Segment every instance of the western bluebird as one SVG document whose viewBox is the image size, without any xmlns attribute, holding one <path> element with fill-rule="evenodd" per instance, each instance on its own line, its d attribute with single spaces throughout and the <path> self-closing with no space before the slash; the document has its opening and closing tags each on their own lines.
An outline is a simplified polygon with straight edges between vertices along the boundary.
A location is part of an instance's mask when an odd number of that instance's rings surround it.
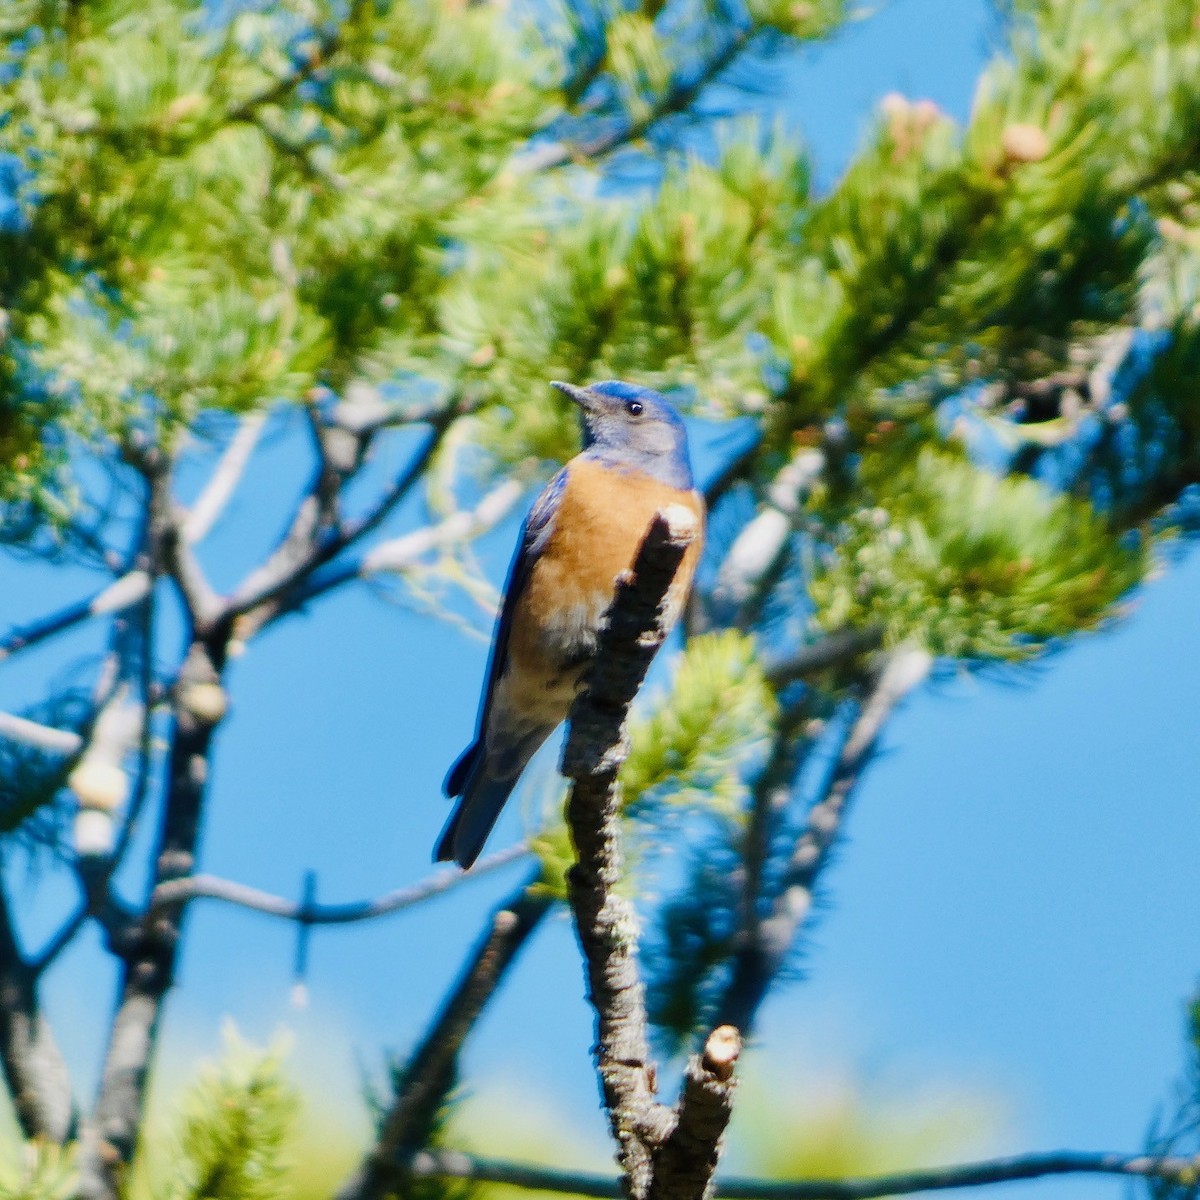
<svg viewBox="0 0 1200 1200">
<path fill-rule="evenodd" d="M 553 383 L 582 409 L 583 449 L 546 486 L 528 513 L 508 578 L 479 713 L 476 738 L 451 768 L 444 785 L 447 796 L 461 796 L 438 841 L 434 858 L 468 867 L 476 860 L 502 808 L 530 759 L 567 715 L 585 669 L 595 651 L 602 618 L 614 597 L 617 577 L 631 566 L 655 513 L 670 504 L 680 504 L 694 512 L 702 529 L 705 502 L 693 486 L 684 424 L 671 402 L 657 392 L 629 383 L 608 380 L 585 388 Z M 699 536 L 686 551 L 667 596 L 667 624 L 676 621 L 693 578 L 701 543 Z"/>
</svg>

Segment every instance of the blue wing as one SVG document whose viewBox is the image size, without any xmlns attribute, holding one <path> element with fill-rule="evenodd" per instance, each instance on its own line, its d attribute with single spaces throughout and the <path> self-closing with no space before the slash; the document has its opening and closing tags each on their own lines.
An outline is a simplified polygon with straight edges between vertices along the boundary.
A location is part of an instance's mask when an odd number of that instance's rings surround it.
<svg viewBox="0 0 1200 1200">
<path fill-rule="evenodd" d="M 503 672 L 507 662 L 507 650 L 516 604 L 528 581 L 530 573 L 551 533 L 566 485 L 568 468 L 563 466 L 554 476 L 536 499 L 522 526 L 522 535 L 509 570 L 501 612 L 496 627 L 485 685 L 481 700 L 475 739 L 452 766 L 444 782 L 444 792 L 449 797 L 460 795 L 483 741 L 496 684 Z"/>
</svg>

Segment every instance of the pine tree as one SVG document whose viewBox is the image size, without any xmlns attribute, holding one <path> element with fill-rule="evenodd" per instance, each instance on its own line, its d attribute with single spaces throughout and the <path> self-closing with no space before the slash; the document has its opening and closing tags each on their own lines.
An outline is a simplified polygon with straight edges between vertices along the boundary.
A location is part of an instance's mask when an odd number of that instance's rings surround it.
<svg viewBox="0 0 1200 1200">
<path fill-rule="evenodd" d="M 1006 45 L 986 71 L 963 129 L 927 101 L 884 97 L 861 151 L 828 193 L 814 189 L 805 155 L 781 132 L 704 115 L 714 85 L 742 85 L 763 63 L 856 17 L 841 0 L 493 5 L 423 0 L 216 6 L 184 0 L 11 0 L 0 9 L 0 439 L 2 535 L 15 554 L 107 572 L 98 593 L 4 637 L 0 659 L 94 618 L 109 623 L 104 662 L 0 721 L 0 826 L 7 846 L 49 845 L 80 882 L 80 912 L 41 949 L 28 949 L 0 891 L 0 1057 L 23 1134 L 43 1148 L 29 1195 L 55 1194 L 62 1161 L 45 1147 L 76 1144 L 77 1195 L 97 1200 L 121 1194 L 143 1122 L 150 1056 L 186 937 L 213 734 L 228 708 L 226 664 L 265 629 L 363 579 L 383 579 L 453 616 L 457 597 L 492 594 L 471 552 L 577 444 L 573 417 L 545 381 L 627 377 L 675 392 L 691 414 L 737 420 L 743 443 L 708 484 L 712 532 L 672 684 L 633 720 L 619 818 L 632 846 L 628 891 L 652 876 L 662 823 L 687 822 L 685 876 L 646 909 L 648 1019 L 665 1053 L 699 1050 L 676 1119 L 686 1126 L 703 1096 L 720 1111 L 699 1141 L 613 1124 L 657 1166 L 629 1183 L 633 1196 L 699 1194 L 712 1173 L 736 1047 L 707 1036 L 716 1025 L 750 1033 L 765 995 L 782 984 L 844 814 L 892 710 L 933 668 L 1028 662 L 1111 619 L 1153 566 L 1155 541 L 1195 530 L 1200 469 L 1200 10 L 1194 0 L 1015 0 L 1004 12 Z M 567 893 L 572 850 L 555 795 L 535 836 L 530 881 L 498 908 L 426 1039 L 398 1069 L 374 1148 L 344 1197 L 410 1194 L 464 1169 L 436 1149 L 463 1042 L 522 944 Z M 272 1066 L 215 1082 L 196 1101 L 172 1195 L 271 1196 L 287 1102 Z M 313 475 L 274 550 L 225 596 L 214 590 L 202 546 L 267 424 L 302 412 L 311 444 Z M 80 1112 L 38 1001 L 39 977 L 89 922 L 100 926 L 121 978 L 96 1106 Z M 161 814 L 145 905 L 119 904 L 111 882 L 142 810 Z M 184 508 L 179 479 L 213 445 L 223 451 L 209 487 Z M 161 636 L 162 580 L 185 616 L 186 649 L 176 657 Z M 400 446 L 408 458 L 365 507 L 349 491 Z M 394 515 L 420 495 L 429 520 L 400 534 Z M 1190 1186 L 1176 1165 L 1150 1164 L 1165 1187 Z"/>
</svg>

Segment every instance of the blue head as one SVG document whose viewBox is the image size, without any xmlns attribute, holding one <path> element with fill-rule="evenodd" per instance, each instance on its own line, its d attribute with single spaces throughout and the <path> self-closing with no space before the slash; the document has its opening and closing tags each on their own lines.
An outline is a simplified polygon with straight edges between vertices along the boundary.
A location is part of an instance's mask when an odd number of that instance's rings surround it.
<svg viewBox="0 0 1200 1200">
<path fill-rule="evenodd" d="M 577 403 L 582 411 L 584 456 L 619 469 L 641 472 L 671 486 L 686 489 L 693 486 L 685 426 L 677 410 L 664 395 L 642 386 L 620 381 L 605 381 L 582 388 L 555 381 L 553 386 Z"/>
</svg>

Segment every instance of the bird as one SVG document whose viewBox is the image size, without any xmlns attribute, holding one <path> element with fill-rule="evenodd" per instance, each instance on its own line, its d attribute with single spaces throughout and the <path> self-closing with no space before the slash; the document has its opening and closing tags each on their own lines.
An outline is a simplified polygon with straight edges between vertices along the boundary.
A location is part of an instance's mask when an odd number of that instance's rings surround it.
<svg viewBox="0 0 1200 1200">
<path fill-rule="evenodd" d="M 446 796 L 459 799 L 436 844 L 434 861 L 454 861 L 466 869 L 475 862 L 527 763 L 566 717 L 596 648 L 604 615 L 614 598 L 618 577 L 632 566 L 642 541 L 657 512 L 670 505 L 682 505 L 696 517 L 697 534 L 683 556 L 666 597 L 664 625 L 674 625 L 685 602 L 701 551 L 706 504 L 694 484 L 684 423 L 673 403 L 660 393 L 635 383 L 609 380 L 582 387 L 557 381 L 550 384 L 580 406 L 582 451 L 557 472 L 536 499 L 525 519 L 507 580 L 479 708 L 475 738 L 450 769 L 443 784 Z"/>
</svg>

